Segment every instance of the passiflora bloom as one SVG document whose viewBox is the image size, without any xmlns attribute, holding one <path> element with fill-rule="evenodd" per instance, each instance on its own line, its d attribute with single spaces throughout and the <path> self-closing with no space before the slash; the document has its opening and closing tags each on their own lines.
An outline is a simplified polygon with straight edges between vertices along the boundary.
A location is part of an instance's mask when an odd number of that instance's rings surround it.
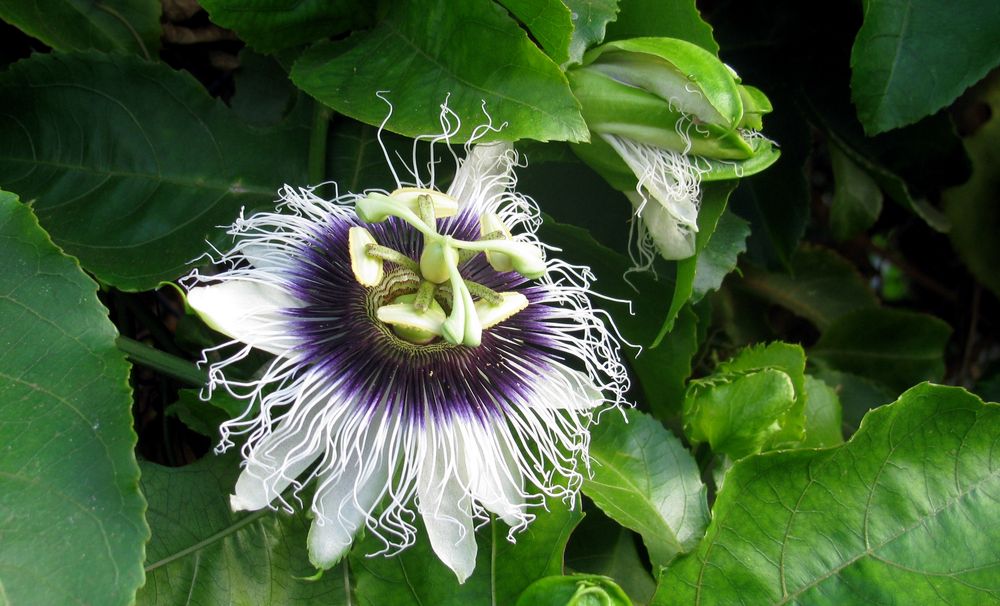
<svg viewBox="0 0 1000 606">
<path fill-rule="evenodd" d="M 614 186 L 627 194 L 639 220 L 634 223 L 639 231 L 637 266 L 650 268 L 656 251 L 666 259 L 682 259 L 694 254 L 702 181 L 731 179 L 759 172 L 777 160 L 778 153 L 771 142 L 758 133 L 762 126 L 762 115 L 772 110 L 769 100 L 759 89 L 743 85 L 733 71 L 708 51 L 686 41 L 669 38 L 639 38 L 608 43 L 587 52 L 581 64 L 567 73 L 574 94 L 579 100 L 591 134 L 591 143 L 573 145 L 574 151 Z"/>
<path fill-rule="evenodd" d="M 188 303 L 213 327 L 235 339 L 209 352 L 210 389 L 224 389 L 251 402 L 245 414 L 223 425 L 221 450 L 232 446 L 235 435 L 245 435 L 243 468 L 230 501 L 233 509 L 291 508 L 290 500 L 307 484 L 315 486 L 308 546 L 312 563 L 325 569 L 342 558 L 363 526 L 383 540 L 386 553 L 399 550 L 414 542 L 418 512 L 434 550 L 462 582 L 473 572 L 476 554 L 475 525 L 494 513 L 511 527 L 510 540 L 533 519 L 532 508 L 548 497 L 574 498 L 581 480 L 580 461 L 586 461 L 590 424 L 601 409 L 622 403 L 628 384 L 617 341 L 589 300 L 590 270 L 547 258 L 535 232 L 541 221 L 535 203 L 515 191 L 517 154 L 508 143 L 474 144 L 494 127 L 477 128 L 447 190 L 434 183 L 433 145 L 457 133 L 456 118 L 445 106 L 441 114 L 445 133 L 431 142 L 430 182 L 420 181 L 418 166 L 407 167 L 413 181 L 397 180 L 396 190 L 345 193 L 327 201 L 310 189 L 284 188 L 278 210 L 240 218 L 229 228 L 233 247 L 213 260 L 227 269 L 212 276 L 195 272 L 185 279 Z M 249 382 L 235 378 L 232 365 L 244 359 L 254 347 L 276 356 Z"/>
</svg>

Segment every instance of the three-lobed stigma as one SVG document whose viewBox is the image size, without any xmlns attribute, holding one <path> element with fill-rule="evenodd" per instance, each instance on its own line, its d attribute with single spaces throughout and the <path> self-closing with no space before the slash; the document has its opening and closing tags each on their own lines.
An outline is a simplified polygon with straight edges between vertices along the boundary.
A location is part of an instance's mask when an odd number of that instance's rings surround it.
<svg viewBox="0 0 1000 606">
<path fill-rule="evenodd" d="M 497 272 L 516 272 L 528 279 L 537 279 L 545 274 L 545 262 L 539 248 L 532 243 L 514 240 L 509 230 L 500 217 L 494 213 L 485 213 L 480 219 L 480 240 L 466 241 L 438 233 L 437 219 L 454 216 L 458 209 L 458 202 L 446 194 L 430 189 L 408 187 L 398 189 L 389 195 L 371 194 L 356 203 L 356 214 L 364 223 L 378 223 L 394 216 L 411 225 L 423 235 L 423 247 L 418 261 L 378 242 L 365 227 L 351 227 L 349 234 L 349 247 L 352 270 L 357 281 L 367 287 L 378 286 L 385 276 L 384 263 L 388 261 L 413 273 L 419 285 L 414 291 L 397 296 L 377 310 L 376 319 L 390 326 L 397 337 L 418 345 L 430 344 L 440 338 L 451 344 L 478 347 L 481 343 L 483 330 L 502 322 L 527 307 L 529 302 L 523 294 L 515 292 L 497 292 L 461 276 L 458 266 L 482 252 Z M 451 306 L 447 313 L 438 298 Z"/>
</svg>

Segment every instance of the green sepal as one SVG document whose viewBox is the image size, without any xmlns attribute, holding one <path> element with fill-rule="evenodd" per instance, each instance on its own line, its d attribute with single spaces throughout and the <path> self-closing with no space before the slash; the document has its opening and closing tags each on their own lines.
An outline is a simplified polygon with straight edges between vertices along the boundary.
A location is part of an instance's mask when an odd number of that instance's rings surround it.
<svg viewBox="0 0 1000 606">
<path fill-rule="evenodd" d="M 735 128 L 743 119 L 744 107 L 738 87 L 738 78 L 733 71 L 707 50 L 681 39 L 648 37 L 610 42 L 594 49 L 584 55 L 583 64 L 603 72 L 626 84 L 647 90 L 666 100 L 673 100 L 684 112 L 695 116 L 702 122 Z"/>
<path fill-rule="evenodd" d="M 669 102 L 650 92 L 619 82 L 600 72 L 588 69 L 578 69 L 567 73 L 571 88 L 581 104 L 583 117 L 591 130 L 599 134 L 613 134 L 658 147 L 716 159 L 742 160 L 750 157 L 754 151 L 735 128 L 708 123 L 681 124 L 689 139 L 691 148 L 678 132 L 678 122 L 692 118 L 672 108 Z"/>
</svg>

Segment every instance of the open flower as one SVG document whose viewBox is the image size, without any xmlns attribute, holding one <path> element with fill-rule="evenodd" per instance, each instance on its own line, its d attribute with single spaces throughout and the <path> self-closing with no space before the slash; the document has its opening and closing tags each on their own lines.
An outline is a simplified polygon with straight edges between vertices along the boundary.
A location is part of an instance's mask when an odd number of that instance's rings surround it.
<svg viewBox="0 0 1000 606">
<path fill-rule="evenodd" d="M 511 526 L 510 538 L 534 518 L 530 510 L 547 496 L 573 498 L 580 485 L 579 461 L 586 461 L 590 424 L 602 406 L 621 404 L 628 385 L 617 342 L 589 301 L 590 270 L 547 258 L 535 232 L 541 221 L 535 203 L 514 191 L 517 154 L 508 143 L 471 145 L 493 126 L 477 128 L 448 190 L 420 181 L 416 167 L 408 167 L 416 182 L 397 181 L 397 190 L 340 195 L 328 202 L 307 189 L 284 188 L 278 210 L 241 218 L 229 228 L 235 245 L 216 260 L 228 269 L 216 275 L 193 274 L 186 279 L 189 303 L 210 325 L 235 339 L 205 356 L 223 359 L 210 365 L 210 390 L 220 388 L 252 402 L 243 415 L 223 425 L 221 450 L 233 445 L 233 436 L 245 433 L 244 468 L 231 499 L 233 509 L 290 508 L 289 498 L 309 483 L 315 484 L 308 547 L 314 565 L 328 568 L 342 558 L 363 525 L 384 541 L 388 553 L 413 543 L 417 509 L 436 555 L 464 582 L 474 568 L 477 549 L 473 526 L 494 514 Z M 246 358 L 253 347 L 275 355 L 250 382 L 234 379 L 232 365 Z M 442 112 L 443 140 L 453 133 L 447 108 Z"/>
</svg>

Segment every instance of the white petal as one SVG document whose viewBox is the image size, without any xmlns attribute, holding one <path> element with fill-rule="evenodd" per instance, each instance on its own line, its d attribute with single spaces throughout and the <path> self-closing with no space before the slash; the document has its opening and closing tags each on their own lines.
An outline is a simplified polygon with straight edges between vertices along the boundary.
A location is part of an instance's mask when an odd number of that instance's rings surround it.
<svg viewBox="0 0 1000 606">
<path fill-rule="evenodd" d="M 522 495 L 523 478 L 503 444 L 495 436 L 489 435 L 477 425 L 470 425 L 467 430 L 470 433 L 462 438 L 464 456 L 459 462 L 463 476 L 467 479 L 472 495 L 487 510 L 497 515 L 510 526 L 518 526 L 524 517 L 523 510 L 524 499 Z"/>
<path fill-rule="evenodd" d="M 695 233 L 689 226 L 681 224 L 662 206 L 651 200 L 643 209 L 640 216 L 660 253 L 664 258 L 669 260 L 684 259 L 692 256 L 695 252 Z"/>
<path fill-rule="evenodd" d="M 540 376 L 537 380 L 537 385 L 540 385 L 540 393 L 542 404 L 554 409 L 571 409 L 584 410 L 596 407 L 606 401 L 601 391 L 586 374 L 550 360 L 551 373 L 549 377 Z"/>
<path fill-rule="evenodd" d="M 303 304 L 279 288 L 247 280 L 231 280 L 218 284 L 193 288 L 187 295 L 187 302 L 209 326 L 235 339 L 277 355 L 282 355 L 294 346 L 294 337 L 288 333 L 286 322 L 282 312 L 287 309 L 298 307 Z"/>
<path fill-rule="evenodd" d="M 387 462 L 381 459 L 375 462 L 377 466 L 367 478 L 359 478 L 362 462 L 355 457 L 339 476 L 321 485 L 315 497 L 314 510 L 317 516 L 310 529 L 308 537 L 308 546 L 310 561 L 319 568 L 325 569 L 334 566 L 348 552 L 354 537 L 385 490 L 387 481 Z"/>
<path fill-rule="evenodd" d="M 253 451 L 252 455 L 237 481 L 234 492 L 230 498 L 231 507 L 234 511 L 243 510 L 257 510 L 266 507 L 283 492 L 293 480 L 318 458 L 324 445 L 321 440 L 315 440 L 306 444 L 312 420 L 306 419 L 301 423 L 290 423 L 286 420 L 271 434 L 263 438 Z"/>
<path fill-rule="evenodd" d="M 504 192 L 509 184 L 509 176 L 513 167 L 506 157 L 513 146 L 508 142 L 495 142 L 497 143 L 482 144 L 473 146 L 468 155 L 458 168 L 447 194 L 457 200 L 463 205 L 471 203 L 483 210 L 493 210 L 487 208 L 489 202 Z"/>
<path fill-rule="evenodd" d="M 429 447 L 420 469 L 417 484 L 419 507 L 433 550 L 440 560 L 455 573 L 460 583 L 464 583 L 474 570 L 477 550 L 472 521 L 470 498 L 453 471 L 446 469 L 444 455 L 439 449 L 434 457 L 435 447 Z"/>
</svg>

